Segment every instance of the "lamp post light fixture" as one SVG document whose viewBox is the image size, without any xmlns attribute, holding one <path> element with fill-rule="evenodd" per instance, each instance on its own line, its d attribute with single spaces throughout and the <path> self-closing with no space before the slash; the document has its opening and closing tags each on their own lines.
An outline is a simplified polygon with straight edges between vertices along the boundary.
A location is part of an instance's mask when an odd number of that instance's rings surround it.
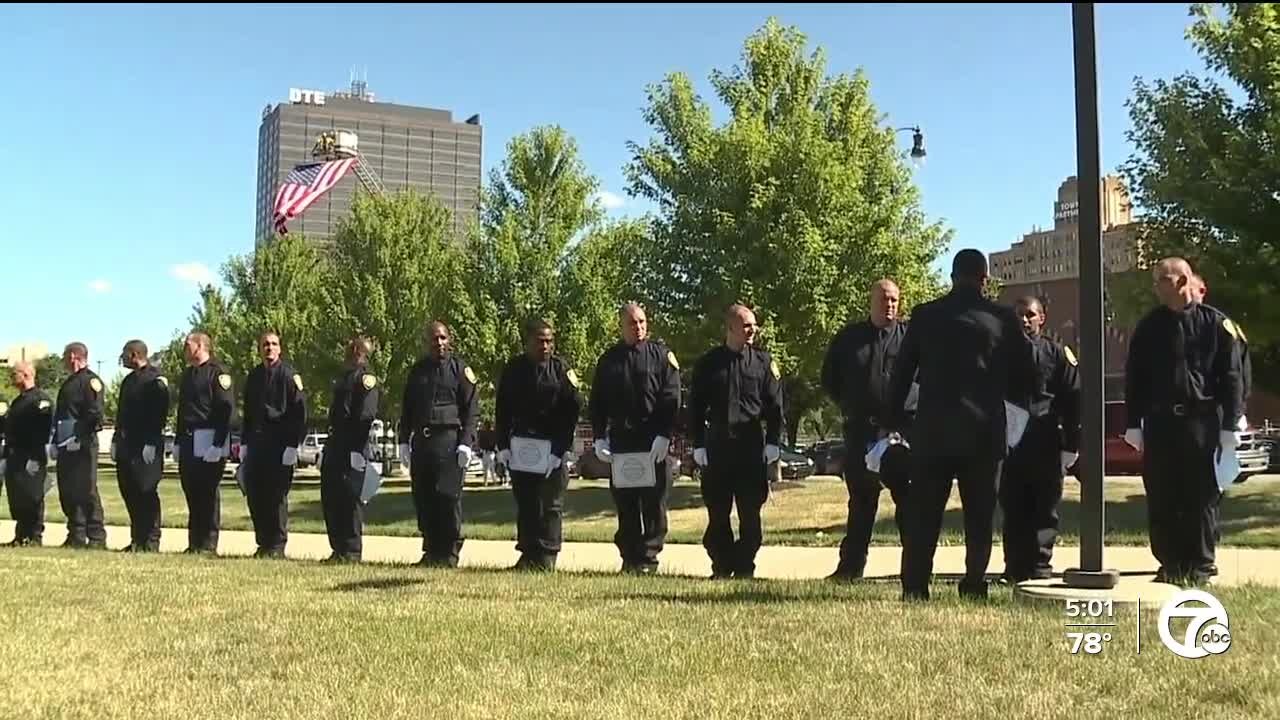
<svg viewBox="0 0 1280 720">
<path fill-rule="evenodd" d="M 924 145 L 922 130 L 917 126 L 894 129 L 897 132 L 913 132 L 913 144 L 909 154 L 912 159 L 914 165 L 918 167 L 923 165 L 925 158 L 927 154 Z"/>
</svg>

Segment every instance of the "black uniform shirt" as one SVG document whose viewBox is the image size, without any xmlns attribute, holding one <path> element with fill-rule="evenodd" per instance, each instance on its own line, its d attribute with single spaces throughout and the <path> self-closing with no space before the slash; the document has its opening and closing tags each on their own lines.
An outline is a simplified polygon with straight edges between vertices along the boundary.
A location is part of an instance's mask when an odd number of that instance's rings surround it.
<svg viewBox="0 0 1280 720">
<path fill-rule="evenodd" d="M 399 435 L 401 443 L 408 443 L 410 435 L 419 430 L 428 427 L 457 429 L 457 446 L 474 447 L 478 421 L 478 397 L 475 373 L 459 355 L 449 352 L 441 360 L 428 355 L 417 362 L 410 370 L 405 386 Z"/>
<path fill-rule="evenodd" d="M 325 445 L 343 453 L 362 452 L 369 440 L 369 433 L 377 414 L 381 390 L 376 376 L 369 372 L 365 366 L 361 365 L 347 370 L 334 381 L 332 400 L 329 410 L 329 437 Z"/>
<path fill-rule="evenodd" d="M 74 433 L 81 443 L 85 444 L 96 439 L 96 433 L 101 429 L 104 412 L 104 386 L 100 378 L 85 367 L 64 381 L 58 392 L 56 412 L 54 418 L 55 424 L 68 419 L 74 420 Z"/>
<path fill-rule="evenodd" d="M 1130 341 L 1126 370 L 1126 407 L 1129 428 L 1138 428 L 1145 417 L 1171 410 L 1176 405 L 1187 406 L 1189 410 L 1215 410 L 1221 413 L 1221 430 L 1234 430 L 1243 412 L 1243 374 L 1239 331 L 1231 320 L 1213 306 L 1195 303 L 1176 311 L 1163 306 L 1153 309 L 1138 324 Z"/>
<path fill-rule="evenodd" d="M 497 446 L 499 450 L 510 448 L 511 435 L 552 440 L 551 454 L 561 456 L 572 447 L 574 432 L 581 409 L 581 400 L 578 388 L 580 382 L 576 374 L 562 358 L 554 356 L 541 364 L 522 354 L 512 358 L 504 368 L 497 391 L 496 414 Z"/>
<path fill-rule="evenodd" d="M 740 351 L 734 351 L 725 344 L 706 352 L 695 364 L 689 403 L 691 439 L 695 447 L 705 447 L 707 425 L 719 429 L 761 421 L 765 422 L 765 443 L 775 445 L 779 444 L 782 422 L 782 405 L 779 368 L 768 353 L 753 346 L 746 346 Z"/>
<path fill-rule="evenodd" d="M 1034 336 L 1031 341 L 1036 370 L 1030 405 L 1032 417 L 1050 417 L 1060 426 L 1062 433 L 1062 449 L 1071 452 L 1078 452 L 1080 431 L 1080 390 L 1077 359 L 1069 348 L 1043 336 Z"/>
<path fill-rule="evenodd" d="M 217 360 L 210 360 L 201 365 L 187 367 L 182 375 L 179 394 L 178 434 L 181 435 L 203 429 L 215 430 L 214 445 L 220 447 L 224 445 L 228 435 L 234 407 L 233 385 L 231 377 Z"/>
<path fill-rule="evenodd" d="M 116 423 L 116 442 L 127 447 L 139 448 L 145 445 L 161 445 L 170 405 L 168 382 L 155 366 L 148 365 L 142 368 L 133 370 L 123 380 L 120 387 Z"/>
<path fill-rule="evenodd" d="M 894 322 L 884 328 L 878 328 L 869 320 L 847 324 L 833 339 L 825 356 L 822 371 L 822 385 L 827 394 L 841 409 L 846 418 L 882 419 L 888 407 L 892 374 L 902 341 L 908 329 L 906 322 Z"/>
<path fill-rule="evenodd" d="M 307 413 L 302 379 L 287 362 L 281 360 L 273 366 L 259 364 L 249 373 L 245 387 L 243 419 L 244 443 L 252 448 L 264 441 L 273 446 L 290 447 L 299 447 L 305 438 Z"/>
<path fill-rule="evenodd" d="M 38 388 L 34 387 L 21 393 L 9 403 L 4 422 L 4 457 L 11 463 L 23 463 L 32 459 L 43 461 L 45 457 L 45 446 L 49 440 L 53 420 L 54 406 L 46 393 Z"/>
<path fill-rule="evenodd" d="M 604 353 L 597 364 L 589 404 L 589 412 L 595 438 L 610 438 L 612 452 L 648 452 L 656 436 L 672 438 L 680 402 L 679 364 L 673 353 L 661 342 L 645 340 L 631 346 L 621 341 Z"/>
</svg>

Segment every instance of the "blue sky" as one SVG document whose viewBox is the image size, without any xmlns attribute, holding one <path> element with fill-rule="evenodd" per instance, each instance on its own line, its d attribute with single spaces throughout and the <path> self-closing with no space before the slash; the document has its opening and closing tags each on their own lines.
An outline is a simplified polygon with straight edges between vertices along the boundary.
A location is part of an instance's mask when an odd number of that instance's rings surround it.
<svg viewBox="0 0 1280 720">
<path fill-rule="evenodd" d="M 538 124 L 559 123 L 576 137 L 590 169 L 620 202 L 615 215 L 643 210 L 624 195 L 625 142 L 649 137 L 641 116 L 645 86 L 676 70 L 688 72 L 706 94 L 708 72 L 736 64 L 743 39 L 772 15 L 801 29 L 827 51 L 830 72 L 868 71 L 876 104 L 894 126 L 922 125 L 929 159 L 917 175 L 927 213 L 956 230 L 956 246 L 1001 249 L 1036 225 L 1049 225 L 1056 188 L 1075 169 L 1070 10 L 1068 4 L 1011 6 L 800 5 L 668 6 L 351 6 L 5 7 L 0 10 L 0 65 L 6 69 L 0 149 L 8 180 L 0 199 L 6 313 L 0 314 L 0 347 L 40 340 L 56 351 L 72 339 L 84 340 L 106 373 L 123 342 L 136 335 L 158 347 L 184 322 L 195 299 L 194 282 L 253 245 L 257 126 L 264 105 L 285 100 L 290 86 L 331 90 L 346 86 L 352 66 L 367 68 L 369 84 L 382 100 L 450 109 L 460 118 L 482 115 L 485 171 L 501 159 L 507 139 Z M 1098 7 L 1103 169 L 1112 170 L 1128 156 L 1126 102 L 1134 76 L 1166 77 L 1202 66 L 1183 36 L 1189 21 L 1185 4 Z"/>
</svg>

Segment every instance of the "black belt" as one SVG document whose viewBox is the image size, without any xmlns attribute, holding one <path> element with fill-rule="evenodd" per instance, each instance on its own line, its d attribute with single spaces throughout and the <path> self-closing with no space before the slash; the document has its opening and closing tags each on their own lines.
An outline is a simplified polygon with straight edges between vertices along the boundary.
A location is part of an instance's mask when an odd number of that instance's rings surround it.
<svg viewBox="0 0 1280 720">
<path fill-rule="evenodd" d="M 1177 403 L 1168 405 L 1158 406 L 1155 410 L 1155 414 L 1171 415 L 1177 417 L 1186 417 L 1217 412 L 1216 404 L 1196 402 L 1191 402 L 1187 403 Z"/>
<path fill-rule="evenodd" d="M 757 420 L 734 424 L 712 425 L 710 430 L 713 435 L 730 439 L 735 439 L 758 436 L 762 431 L 762 422 Z"/>
<path fill-rule="evenodd" d="M 429 438 L 438 433 L 446 431 L 457 432 L 461 426 L 455 425 L 430 425 L 419 428 L 414 434 L 421 434 L 422 437 Z"/>
</svg>

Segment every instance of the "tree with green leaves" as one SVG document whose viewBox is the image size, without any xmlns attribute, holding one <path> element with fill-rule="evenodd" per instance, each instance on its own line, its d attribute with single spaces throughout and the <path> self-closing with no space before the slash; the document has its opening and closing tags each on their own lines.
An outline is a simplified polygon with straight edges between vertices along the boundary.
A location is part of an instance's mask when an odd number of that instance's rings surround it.
<svg viewBox="0 0 1280 720">
<path fill-rule="evenodd" d="M 1137 80 L 1128 106 L 1132 125 L 1128 135 L 1136 150 L 1123 168 L 1133 199 L 1144 212 L 1140 240 L 1148 259 L 1176 255 L 1187 258 L 1207 281 L 1210 303 L 1222 309 L 1247 330 L 1254 359 L 1255 383 L 1271 389 L 1280 388 L 1280 308 L 1270 301 L 1280 290 L 1280 243 L 1274 230 L 1280 222 L 1280 7 L 1265 3 L 1193 4 L 1188 38 L 1209 69 L 1224 79 L 1183 73 L 1170 80 Z M 1154 304 L 1148 278 L 1134 278 L 1118 286 L 1117 300 L 1125 305 L 1124 316 L 1133 317 Z"/>
<path fill-rule="evenodd" d="M 788 434 L 793 444 L 801 416 L 821 402 L 815 383 L 829 340 L 844 323 L 867 314 L 869 286 L 876 278 L 892 277 L 901 288 L 905 304 L 925 301 L 940 289 L 931 265 L 946 246 L 950 235 L 939 223 L 927 221 L 896 135 L 872 103 L 866 74 L 827 76 L 824 51 L 809 53 L 805 36 L 772 20 L 746 40 L 740 66 L 710 74 L 711 86 L 728 111 L 728 121 L 716 126 L 710 104 L 698 95 L 688 75 L 676 72 L 648 90 L 649 102 L 644 114 L 655 135 L 645 144 L 631 143 L 632 159 L 627 169 L 629 191 L 658 205 L 650 250 L 640 269 L 651 314 L 661 319 L 677 355 L 690 360 L 722 338 L 721 311 L 736 300 L 753 306 L 762 325 L 762 342 L 778 360 L 784 372 Z"/>
</svg>

